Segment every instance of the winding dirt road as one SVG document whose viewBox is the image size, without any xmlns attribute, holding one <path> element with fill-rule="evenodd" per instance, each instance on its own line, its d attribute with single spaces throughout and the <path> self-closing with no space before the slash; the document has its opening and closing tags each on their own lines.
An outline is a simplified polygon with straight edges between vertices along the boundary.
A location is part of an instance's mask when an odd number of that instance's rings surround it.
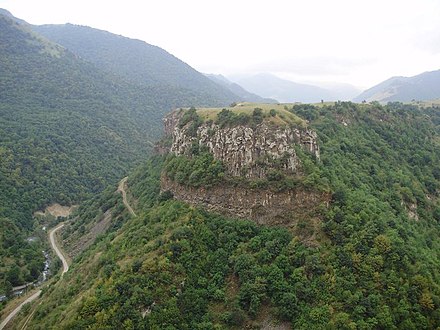
<svg viewBox="0 0 440 330">
<path fill-rule="evenodd" d="M 65 223 L 61 223 L 49 232 L 49 237 L 51 245 L 53 249 L 62 262 L 63 266 L 63 270 L 61 276 L 61 277 L 68 271 L 69 267 L 67 262 L 60 249 L 56 244 L 55 233 L 63 227 Z M 17 315 L 25 304 L 30 303 L 37 299 L 43 291 L 39 290 L 29 297 L 14 309 L 0 324 L 0 330 L 4 329 L 4 327 L 8 324 L 10 320 Z"/>
<path fill-rule="evenodd" d="M 127 176 L 120 181 L 118 188 L 118 191 L 121 192 L 123 198 L 123 202 L 126 207 L 133 216 L 137 216 L 133 209 L 132 208 L 129 204 L 127 200 L 127 197 L 125 189 L 125 185 L 128 178 Z"/>
<path fill-rule="evenodd" d="M 69 270 L 69 266 L 67 261 L 60 249 L 57 245 L 55 237 L 56 232 L 60 230 L 64 225 L 64 223 L 60 223 L 59 225 L 54 228 L 50 230 L 49 235 L 50 242 L 53 249 L 61 261 L 63 265 L 63 269 L 61 277 Z M 39 290 L 29 297 L 14 309 L 0 324 L 0 330 L 4 329 L 4 328 L 15 315 L 19 313 L 19 312 L 25 304 L 29 303 L 35 300 L 40 296 L 42 290 Z M 125 189 L 125 185 L 128 178 L 127 176 L 120 181 L 118 188 L 118 191 L 121 192 L 123 198 L 123 202 L 125 206 L 133 216 L 137 216 L 136 214 L 128 202 L 126 193 Z"/>
<path fill-rule="evenodd" d="M 64 226 L 64 223 L 60 223 L 59 225 L 52 229 L 49 233 L 50 242 L 53 249 L 59 258 L 62 262 L 63 266 L 63 270 L 61 276 L 61 277 L 69 270 L 69 266 L 66 260 L 61 251 L 57 246 L 56 244 L 55 233 L 59 230 Z"/>
</svg>

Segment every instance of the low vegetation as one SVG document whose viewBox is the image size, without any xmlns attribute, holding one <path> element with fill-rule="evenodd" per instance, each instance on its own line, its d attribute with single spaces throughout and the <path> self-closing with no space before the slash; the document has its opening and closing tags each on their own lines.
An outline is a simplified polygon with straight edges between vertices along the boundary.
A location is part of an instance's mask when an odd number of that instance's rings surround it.
<svg viewBox="0 0 440 330">
<path fill-rule="evenodd" d="M 257 125 L 264 121 L 279 126 L 288 126 L 305 127 L 307 122 L 303 119 L 288 111 L 288 105 L 280 104 L 265 104 L 239 103 L 227 108 L 203 108 L 197 109 L 196 113 L 204 122 L 209 121 L 216 123 L 222 127 L 240 125 Z"/>
</svg>

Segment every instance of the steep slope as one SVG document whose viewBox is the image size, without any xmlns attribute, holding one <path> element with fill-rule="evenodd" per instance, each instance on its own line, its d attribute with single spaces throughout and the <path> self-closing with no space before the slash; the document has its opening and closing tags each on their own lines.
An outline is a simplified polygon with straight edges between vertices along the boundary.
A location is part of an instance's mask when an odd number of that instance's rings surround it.
<svg viewBox="0 0 440 330">
<path fill-rule="evenodd" d="M 101 190 L 109 183 L 114 181 L 148 153 L 151 142 L 159 133 L 159 115 L 154 115 L 151 97 L 144 92 L 99 71 L 59 46 L 51 43 L 28 29 L 5 16 L 0 15 L 0 133 L 0 220 L 3 235 L 0 253 L 1 259 L 1 283 L 0 293 L 4 292 L 4 280 L 15 286 L 35 278 L 42 268 L 43 257 L 37 243 L 31 244 L 25 240 L 26 230 L 33 228 L 32 213 L 54 201 L 67 204 L 73 203 Z M 10 274 L 11 269 L 17 270 Z"/>
<path fill-rule="evenodd" d="M 2 144 L 2 167 L 8 180 L 15 180 L 20 183 L 19 187 L 15 184 L 5 185 L 5 189 L 13 187 L 28 191 L 16 191 L 16 200 L 24 198 L 34 206 L 40 206 L 57 196 L 64 202 L 68 202 L 69 198 L 79 198 L 86 190 L 99 191 L 110 178 L 116 178 L 131 165 L 125 162 L 134 162 L 149 149 L 152 139 L 159 134 L 159 115 L 153 112 L 153 98 L 142 90 L 101 72 L 59 46 L 51 43 L 24 27 L 0 15 L 2 32 L 1 39 L 1 72 L 0 83 L 2 96 L 0 100 Z M 36 197 L 33 192 L 40 189 L 48 192 L 44 195 Z M 83 189 L 74 184 L 77 179 L 84 184 Z M 63 201 L 62 192 L 65 196 Z"/>
<path fill-rule="evenodd" d="M 36 243 L 32 245 L 26 241 L 33 227 L 32 213 L 54 202 L 68 205 L 82 200 L 94 193 L 101 191 L 110 183 L 119 179 L 149 153 L 155 141 L 161 133 L 161 119 L 164 113 L 178 105 L 219 104 L 218 97 L 172 86 L 142 86 L 100 69 L 57 44 L 53 43 L 30 29 L 28 25 L 6 15 L 0 15 L 0 225 L 2 234 L 0 248 L 0 295 L 6 291 L 10 284 L 17 285 L 36 278 L 43 266 L 43 258 L 40 245 Z"/>
<path fill-rule="evenodd" d="M 72 52 L 103 69 L 122 76 L 127 79 L 138 84 L 157 86 L 172 86 L 190 91 L 202 98 L 208 99 L 212 105 L 226 105 L 238 100 L 237 96 L 225 88 L 215 83 L 180 60 L 159 47 L 148 44 L 142 41 L 128 38 L 88 27 L 67 24 L 63 25 L 53 25 L 33 26 L 34 30 L 51 40 L 63 46 Z"/>
<path fill-rule="evenodd" d="M 320 145 L 320 161 L 302 158 L 305 179 L 310 186 L 329 185 L 332 190 L 332 199 L 320 226 L 313 229 L 306 220 L 301 225 L 303 231 L 323 231 L 318 246 L 308 247 L 301 243 L 293 233 L 285 228 L 258 225 L 249 221 L 223 217 L 172 199 L 169 193 L 159 193 L 163 159 L 153 158 L 128 178 L 128 199 L 138 215 L 133 218 L 124 206 L 115 186 L 80 209 L 76 220 L 66 229 L 65 238 L 79 234 L 82 227 L 96 223 L 106 211 L 112 214 L 112 227 L 94 244 L 75 259 L 71 269 L 60 282 L 48 289 L 31 319 L 28 328 L 41 329 L 56 327 L 62 329 L 91 328 L 147 328 L 192 329 L 268 327 L 279 321 L 283 327 L 298 329 L 436 329 L 440 324 L 440 245 L 439 238 L 440 204 L 439 131 L 440 109 L 391 104 L 387 106 L 338 103 L 331 106 L 316 107 L 308 105 L 294 106 L 292 112 L 310 121 L 310 126 L 317 132 Z M 212 177 L 219 169 L 212 160 L 198 161 L 200 154 L 192 157 L 202 178 Z M 208 189 L 222 180 L 218 180 L 201 182 Z M 19 327 L 31 312 L 16 321 Z"/>
<path fill-rule="evenodd" d="M 243 88 L 239 85 L 230 81 L 222 75 L 214 74 L 206 74 L 207 77 L 218 84 L 228 89 L 240 98 L 240 101 L 258 103 L 277 103 L 277 101 L 273 99 L 265 98 L 249 92 Z"/>
<path fill-rule="evenodd" d="M 354 99 L 355 102 L 368 101 L 375 101 L 386 102 L 393 101 L 408 102 L 413 100 L 426 101 L 436 99 L 440 97 L 440 70 L 427 72 L 411 77 L 393 77 L 365 91 Z"/>
</svg>

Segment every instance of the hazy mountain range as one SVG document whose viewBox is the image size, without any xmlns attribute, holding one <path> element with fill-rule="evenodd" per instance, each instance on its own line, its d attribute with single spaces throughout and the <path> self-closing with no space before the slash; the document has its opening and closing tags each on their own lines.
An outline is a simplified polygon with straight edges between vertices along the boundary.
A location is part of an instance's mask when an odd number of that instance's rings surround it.
<svg viewBox="0 0 440 330">
<path fill-rule="evenodd" d="M 429 100 L 440 98 L 440 71 L 427 72 L 411 77 L 393 77 L 362 92 L 352 85 L 340 83 L 332 83 L 318 86 L 314 84 L 303 84 L 280 78 L 272 74 L 266 73 L 226 76 L 215 74 L 201 74 L 184 62 L 159 47 L 151 45 L 143 41 L 132 39 L 89 27 L 66 24 L 61 25 L 53 25 L 31 26 L 34 31 L 59 44 L 89 62 L 108 72 L 115 73 L 135 83 L 152 86 L 164 86 L 181 88 L 192 91 L 213 103 L 217 105 L 230 103 L 234 100 L 254 102 L 311 102 L 345 100 L 352 100 L 356 102 L 367 101 L 379 101 L 383 102 L 394 101 Z M 24 21 L 14 17 L 6 10 L 0 9 L 0 13 L 10 17 L 20 24 L 28 24 Z"/>
<path fill-rule="evenodd" d="M 256 94 L 252 93 L 248 91 L 238 84 L 233 82 L 229 80 L 224 76 L 219 74 L 207 74 L 205 75 L 216 83 L 228 89 L 236 95 L 239 96 L 242 101 L 248 102 L 277 103 L 278 101 L 274 99 L 268 98 L 264 98 Z"/>
<path fill-rule="evenodd" d="M 432 100 L 440 97 L 440 70 L 437 71 L 425 72 L 412 77 L 393 77 L 365 91 L 355 98 L 354 99 L 355 102 L 370 101 L 378 101 L 382 102 L 395 101 L 407 102 L 413 100 Z"/>
<path fill-rule="evenodd" d="M 281 102 L 295 102 L 310 103 L 322 101 L 346 101 L 353 100 L 354 102 L 371 101 L 387 102 L 392 101 L 408 102 L 413 100 L 420 101 L 434 100 L 440 98 L 440 70 L 436 71 L 427 72 L 411 77 L 393 77 L 379 84 L 368 89 L 361 93 L 360 90 L 351 85 L 334 83 L 324 87 L 320 87 L 312 85 L 295 83 L 291 81 L 282 79 L 272 74 L 264 73 L 253 75 L 233 75 L 228 77 L 229 79 L 248 91 L 263 97 L 275 99 Z"/>
<path fill-rule="evenodd" d="M 247 90 L 263 97 L 272 98 L 282 102 L 300 102 L 305 103 L 325 101 L 350 100 L 361 92 L 351 85 L 343 84 L 334 84 L 325 88 L 307 84 L 298 83 L 288 80 L 282 79 L 274 75 L 266 73 L 262 73 L 254 75 L 232 75 L 227 78 L 238 84 Z"/>
</svg>

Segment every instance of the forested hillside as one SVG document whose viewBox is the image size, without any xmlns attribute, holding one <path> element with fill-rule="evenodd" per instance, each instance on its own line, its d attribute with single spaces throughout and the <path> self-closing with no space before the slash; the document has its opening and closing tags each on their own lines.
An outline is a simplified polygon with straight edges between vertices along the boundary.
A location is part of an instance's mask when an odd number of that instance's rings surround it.
<svg viewBox="0 0 440 330">
<path fill-rule="evenodd" d="M 173 86 L 142 86 L 100 69 L 62 47 L 49 41 L 31 30 L 28 25 L 18 23 L 6 16 L 0 14 L 0 230 L 1 234 L 0 253 L 0 295 L 10 284 L 17 285 L 37 277 L 42 267 L 41 247 L 31 245 L 25 240 L 33 228 L 32 213 L 54 202 L 69 204 L 77 203 L 115 182 L 148 155 L 155 140 L 160 136 L 162 130 L 161 117 L 175 106 L 201 104 L 219 104 L 219 99 L 214 95 L 203 95 L 197 92 Z M 38 266 L 31 277 L 30 261 L 38 259 Z M 11 268 L 17 270 L 8 275 Z"/>
<path fill-rule="evenodd" d="M 91 248 L 82 253 L 62 280 L 47 290 L 28 327 L 32 329 L 44 329 L 56 326 L 65 329 L 89 328 L 96 329 L 212 329 L 256 327 L 278 322 L 295 329 L 436 329 L 440 324 L 440 224 L 439 108 L 420 108 L 394 103 L 383 107 L 377 103 L 369 104 L 338 103 L 324 106 L 300 105 L 288 110 L 311 122 L 319 137 L 321 160 L 303 160 L 305 179 L 310 184 L 330 186 L 332 198 L 319 227 L 314 229 L 303 222 L 303 230 L 320 230 L 318 245 L 305 246 L 287 228 L 259 226 L 250 221 L 225 218 L 174 200 L 169 193 L 159 193 L 163 159 L 155 157 L 129 176 L 129 199 L 139 216 L 133 217 L 125 210 L 115 186 L 77 210 L 78 217 L 65 232 L 65 238 L 97 220 L 106 212 L 112 212 L 113 224 Z M 198 161 L 195 170 L 204 175 L 213 168 L 209 162 Z"/>
<path fill-rule="evenodd" d="M 209 100 L 211 105 L 218 105 L 222 106 L 236 101 L 240 101 L 234 93 L 214 82 L 195 70 L 187 64 L 167 52 L 162 48 L 148 44 L 144 41 L 132 39 L 89 27 L 66 24 L 64 25 L 51 25 L 33 26 L 34 30 L 51 40 L 63 46 L 72 52 L 103 69 L 121 76 L 137 84 L 152 86 L 174 86 L 186 92 L 190 91 L 202 99 Z"/>
</svg>

